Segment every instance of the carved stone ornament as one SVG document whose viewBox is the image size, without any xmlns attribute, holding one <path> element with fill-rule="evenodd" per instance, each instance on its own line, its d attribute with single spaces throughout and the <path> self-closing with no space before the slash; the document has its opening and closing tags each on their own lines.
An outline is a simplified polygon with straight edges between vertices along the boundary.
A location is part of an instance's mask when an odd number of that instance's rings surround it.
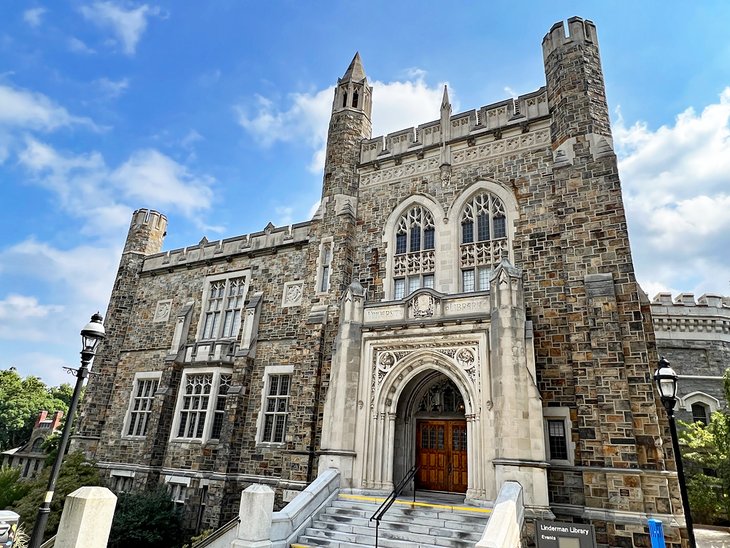
<svg viewBox="0 0 730 548">
<path fill-rule="evenodd" d="M 467 348 L 462 348 L 456 353 L 455 358 L 456 362 L 465 370 L 471 369 L 475 363 L 475 359 L 474 350 Z"/>
<path fill-rule="evenodd" d="M 298 306 L 301 304 L 303 295 L 303 281 L 295 281 L 293 282 L 286 282 L 284 285 L 282 300 L 282 307 Z"/>
<path fill-rule="evenodd" d="M 157 302 L 157 303 L 153 319 L 154 323 L 162 322 L 166 322 L 169 318 L 171 310 L 172 304 L 172 300 L 162 300 Z"/>
<path fill-rule="evenodd" d="M 411 300 L 409 304 L 411 311 L 411 316 L 414 318 L 422 318 L 431 317 L 434 315 L 435 303 L 435 298 L 431 295 L 426 293 L 422 293 Z"/>
</svg>

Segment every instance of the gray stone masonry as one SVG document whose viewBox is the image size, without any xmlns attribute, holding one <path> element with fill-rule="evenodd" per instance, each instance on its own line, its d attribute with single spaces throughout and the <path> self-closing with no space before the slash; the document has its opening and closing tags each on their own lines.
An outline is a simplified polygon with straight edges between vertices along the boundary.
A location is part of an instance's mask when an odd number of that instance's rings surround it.
<svg viewBox="0 0 730 548">
<path fill-rule="evenodd" d="M 106 475 L 132 477 L 135 490 L 166 481 L 184 501 L 188 529 L 216 527 L 236 516 L 240 492 L 253 483 L 271 486 L 278 510 L 316 478 L 318 465 L 336 466 L 354 489 L 385 489 L 414 463 L 416 431 L 406 439 L 404 426 L 416 424 L 415 398 L 405 418 L 405 392 L 440 375 L 462 392 L 461 418 L 466 425 L 467 497 L 484 504 L 495 498 L 504 479 L 525 478 L 525 508 L 562 520 L 593 523 L 599 547 L 626 548 L 648 545 L 647 516 L 666 518 L 667 548 L 687 547 L 667 420 L 652 385 L 657 343 L 684 375 L 680 362 L 691 363 L 692 372 L 715 371 L 727 359 L 727 303 L 708 295 L 706 303 L 647 303 L 636 283 L 608 114 L 596 29 L 592 22 L 576 17 L 553 26 L 541 43 L 547 84 L 532 93 L 452 115 L 447 93 L 421 125 L 373 138 L 371 132 L 372 92 L 358 54 L 335 87 L 327 144 L 321 206 L 311 221 L 210 242 L 206 239 L 182 249 L 161 251 L 168 220 L 162 214 L 144 208 L 134 213 L 105 320 L 107 336 L 97 356 L 73 444 L 86 450 Z M 461 220 L 468 204 L 482 193 L 499 198 L 504 208 L 505 236 L 487 237 L 491 274 L 515 270 L 491 281 L 513 288 L 463 294 Z M 395 301 L 396 224 L 415 205 L 429 213 L 435 232 L 434 248 L 407 266 L 434 286 Z M 239 330 L 229 334 L 205 335 L 206 297 L 214 281 L 246 277 Z M 185 379 L 198 372 L 232 376 L 227 395 L 218 400 L 185 399 Z M 568 459 L 548 460 L 544 417 L 557 410 L 566 421 Z M 145 400 L 145 435 L 128 435 L 135 399 L 135 379 L 154 378 L 157 390 Z M 183 404 L 206 406 L 200 434 L 180 438 Z M 282 442 L 263 441 L 263 416 L 283 407 L 287 420 Z M 285 404 L 269 401 L 267 374 L 291 374 L 291 383 Z M 211 437 L 214 416 L 221 421 L 218 440 Z M 389 321 L 390 305 L 402 315 L 398 321 Z M 377 413 L 367 406 L 379 389 Z M 504 380 L 513 369 L 519 373 L 511 384 Z M 511 423 L 509 410 L 521 416 Z"/>
</svg>

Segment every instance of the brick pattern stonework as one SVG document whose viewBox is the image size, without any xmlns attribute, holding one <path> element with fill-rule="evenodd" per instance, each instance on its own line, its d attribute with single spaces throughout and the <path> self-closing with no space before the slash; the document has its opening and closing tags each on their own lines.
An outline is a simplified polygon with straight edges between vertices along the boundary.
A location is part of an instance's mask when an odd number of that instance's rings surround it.
<svg viewBox="0 0 730 548">
<path fill-rule="evenodd" d="M 218 526 L 236 515 L 240 491 L 254 482 L 274 487 L 277 508 L 316 477 L 318 464 L 338 463 L 353 487 L 386 486 L 393 480 L 393 465 L 358 470 L 378 451 L 365 444 L 364 421 L 384 430 L 374 443 L 410 442 L 389 392 L 380 401 L 395 411 L 368 414 L 364 404 L 377 389 L 370 353 L 386 337 L 395 348 L 438 347 L 434 341 L 469 339 L 482 369 L 466 373 L 469 436 L 483 441 L 484 453 L 471 452 L 469 497 L 495 497 L 501 478 L 530 477 L 531 514 L 594 523 L 600 547 L 647 546 L 646 516 L 682 516 L 666 417 L 654 394 L 651 377 L 657 355 L 650 307 L 636 284 L 609 121 L 595 25 L 577 17 L 554 26 L 542 42 L 547 86 L 527 95 L 452 116 L 446 91 L 440 119 L 382 137 L 371 137 L 371 91 L 358 54 L 336 87 L 329 129 L 321 206 L 311 221 L 214 242 L 161 253 L 166 219 L 148 209 L 135 212 L 104 324 L 108 335 L 95 365 L 74 443 L 94 457 L 103 471 L 132 470 L 136 488 L 172 480 L 187 482 L 186 519 L 190 529 Z M 500 287 L 471 300 L 461 294 L 460 237 L 462 207 L 481 191 L 500 197 L 507 212 L 507 244 L 492 282 Z M 434 287 L 417 293 L 418 300 L 387 307 L 394 293 L 395 222 L 413 204 L 428 209 L 434 221 Z M 231 375 L 219 438 L 179 439 L 177 433 L 185 377 L 197 372 Z M 240 330 L 228 339 L 203 340 L 205 295 L 211 281 L 245 275 L 247 286 Z M 268 371 L 291 371 L 286 428 L 281 443 L 261 443 Z M 124 430 L 136 373 L 160 373 L 145 437 L 128 437 Z M 566 410 L 570 446 L 576 448 L 568 462 L 547 463 L 542 437 L 542 407 Z M 421 361 L 382 381 L 393 392 Z M 518 436 L 520 458 L 513 459 L 498 434 Z M 677 527 L 666 527 L 668 547 L 686 546 Z M 700 346 L 690 342 L 677 350 L 679 359 L 688 359 Z M 441 372 L 459 364 L 433 351 Z M 519 410 L 522 417 L 510 433 L 508 410 Z M 727 348 L 717 343 L 711 361 L 720 363 Z M 169 301 L 169 316 L 156 315 L 159 301 Z M 302 290 L 294 299 L 283 292 L 294 284 Z M 511 348 L 500 348 L 501 333 L 509 334 Z"/>
</svg>

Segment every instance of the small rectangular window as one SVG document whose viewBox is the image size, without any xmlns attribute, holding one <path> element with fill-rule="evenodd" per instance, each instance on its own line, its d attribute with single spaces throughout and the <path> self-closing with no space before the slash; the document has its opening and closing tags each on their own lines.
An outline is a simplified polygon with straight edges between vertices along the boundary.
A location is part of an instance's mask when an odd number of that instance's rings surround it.
<svg viewBox="0 0 730 548">
<path fill-rule="evenodd" d="M 421 229 L 420 225 L 416 225 L 410 228 L 410 247 L 409 252 L 415 252 L 421 250 Z"/>
<path fill-rule="evenodd" d="M 490 239 L 489 228 L 489 217 L 487 213 L 480 213 L 477 219 L 478 241 L 486 241 Z"/>
<path fill-rule="evenodd" d="M 432 227 L 424 229 L 424 241 L 423 250 L 430 250 L 434 249 L 435 245 L 435 229 Z"/>
<path fill-rule="evenodd" d="M 412 293 L 421 287 L 421 281 L 420 276 L 413 276 L 408 278 L 408 294 Z"/>
<path fill-rule="evenodd" d="M 473 243 L 473 224 L 471 220 L 462 224 L 462 243 L 466 244 L 467 243 Z"/>
<path fill-rule="evenodd" d="M 462 278 L 463 292 L 474 292 L 475 288 L 474 270 L 462 270 Z"/>
<path fill-rule="evenodd" d="M 127 436 L 145 436 L 148 423 L 151 414 L 154 395 L 157 390 L 158 384 L 158 379 L 145 379 L 141 378 L 135 380 L 134 388 L 130 405 L 130 410 L 128 427 L 126 433 Z"/>
<path fill-rule="evenodd" d="M 494 239 L 506 238 L 506 222 L 505 217 L 496 217 L 493 219 Z"/>
<path fill-rule="evenodd" d="M 395 254 L 401 254 L 406 253 L 407 249 L 407 237 L 405 233 L 396 235 L 396 247 Z"/>
<path fill-rule="evenodd" d="M 484 291 L 489 290 L 489 285 L 490 269 L 483 267 L 478 268 L 478 291 Z"/>
<path fill-rule="evenodd" d="M 405 295 L 405 279 L 401 278 L 394 280 L 394 299 L 398 300 L 399 299 L 403 299 Z"/>
<path fill-rule="evenodd" d="M 216 405 L 214 413 L 213 425 L 211 435 L 211 439 L 219 439 L 223 428 L 225 417 L 225 411 L 227 395 L 230 388 L 232 375 L 228 374 L 222 374 L 219 381 L 218 394 L 216 400 Z"/>
<path fill-rule="evenodd" d="M 329 289 L 331 271 L 332 249 L 332 243 L 328 242 L 323 245 L 320 269 L 320 282 L 318 290 L 323 293 L 328 291 Z"/>
<path fill-rule="evenodd" d="M 568 459 L 567 446 L 567 442 L 565 426 L 565 422 L 562 420 L 548 420 L 548 430 L 550 459 L 566 460 Z"/>
<path fill-rule="evenodd" d="M 262 442 L 280 443 L 284 441 L 285 437 L 288 414 L 288 404 L 290 388 L 291 375 L 285 374 L 283 375 L 270 375 L 268 379 L 269 385 L 268 394 L 265 401 L 264 424 Z"/>
<path fill-rule="evenodd" d="M 423 278 L 423 287 L 428 288 L 434 288 L 434 275 L 430 274 L 432 275 L 424 275 Z"/>
</svg>

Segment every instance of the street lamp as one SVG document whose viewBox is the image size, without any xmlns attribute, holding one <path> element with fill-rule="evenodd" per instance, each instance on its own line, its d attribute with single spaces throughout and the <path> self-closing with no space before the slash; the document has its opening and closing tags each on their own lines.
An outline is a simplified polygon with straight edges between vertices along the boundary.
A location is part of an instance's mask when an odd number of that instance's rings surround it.
<svg viewBox="0 0 730 548">
<path fill-rule="evenodd" d="M 670 366 L 669 362 L 665 357 L 661 357 L 658 363 L 658 367 L 654 374 L 654 381 L 668 415 L 677 472 L 681 496 L 684 509 L 685 520 L 689 538 L 690 548 L 696 548 L 692 522 L 683 469 L 674 415 L 674 410 L 677 398 L 677 385 L 679 376 Z"/>
<path fill-rule="evenodd" d="M 69 438 L 76 409 L 84 381 L 89 375 L 89 369 L 99 344 L 106 336 L 102 322 L 102 317 L 98 312 L 91 317 L 91 321 L 81 330 L 82 345 L 81 356 L 81 367 L 77 370 L 69 369 L 70 373 L 76 376 L 77 380 L 69 407 L 58 450 L 51 472 L 44 500 L 39 508 L 31 537 L 30 548 L 39 548 L 42 542 L 50 511 L 50 505 L 54 494 L 56 482 Z"/>
</svg>

